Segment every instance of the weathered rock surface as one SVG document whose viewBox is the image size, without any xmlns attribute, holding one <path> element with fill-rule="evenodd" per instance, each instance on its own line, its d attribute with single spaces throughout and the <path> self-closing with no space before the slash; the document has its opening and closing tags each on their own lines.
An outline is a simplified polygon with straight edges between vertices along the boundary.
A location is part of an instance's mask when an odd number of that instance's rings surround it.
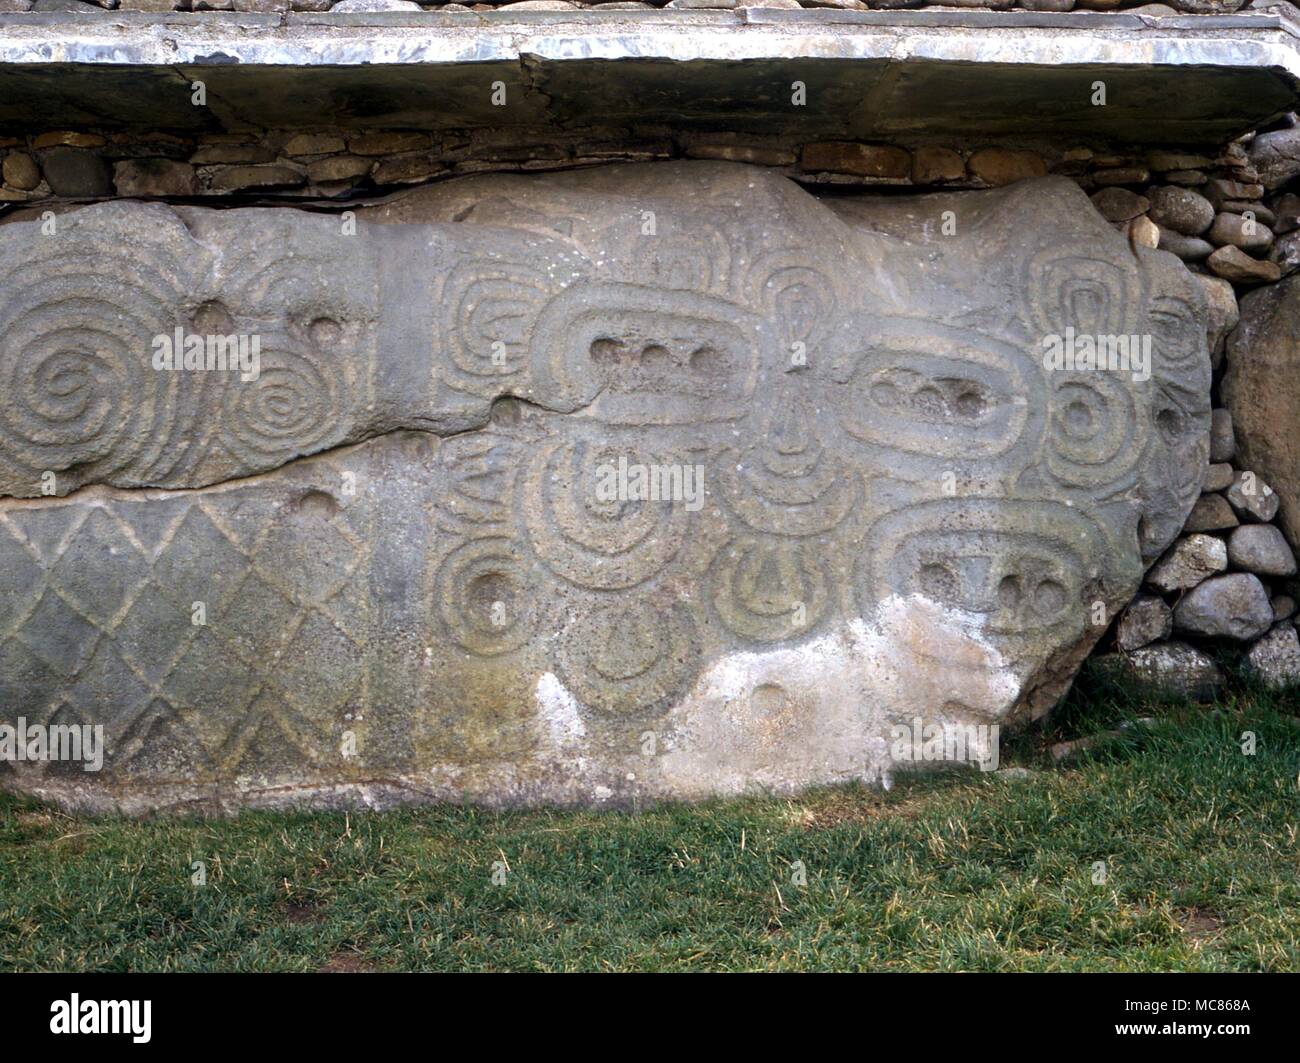
<svg viewBox="0 0 1300 1063">
<path fill-rule="evenodd" d="M 1268 522 L 1274 519 L 1279 511 L 1280 499 L 1276 492 L 1252 470 L 1243 470 L 1236 475 L 1233 482 L 1227 490 L 1226 497 L 1236 512 L 1246 519 L 1261 522 Z"/>
<path fill-rule="evenodd" d="M 119 195 L 132 197 L 155 196 L 182 196 L 193 195 L 196 189 L 196 179 L 193 167 L 185 163 L 159 158 L 148 158 L 122 161 L 116 164 L 114 170 L 114 182 Z"/>
<path fill-rule="evenodd" d="M 1272 230 L 1262 223 L 1235 213 L 1224 212 L 1216 215 L 1214 222 L 1206 235 L 1209 242 L 1219 245 L 1228 244 L 1249 252 L 1259 252 L 1267 250 L 1274 238 Z"/>
<path fill-rule="evenodd" d="M 1022 180 L 1040 177 L 1046 173 L 1046 165 L 1043 159 L 1032 151 L 1021 151 L 998 148 L 986 148 L 975 152 L 967 161 L 968 170 L 976 177 L 993 185 L 1003 185 Z"/>
<path fill-rule="evenodd" d="M 1281 237 L 1274 243 L 1269 252 L 1269 260 L 1278 265 L 1284 275 L 1288 275 L 1300 268 L 1300 232 L 1291 232 Z"/>
<path fill-rule="evenodd" d="M 1105 654 L 1095 659 L 1102 671 L 1113 671 L 1139 681 L 1160 694 L 1177 694 L 1194 700 L 1211 701 L 1224 683 L 1222 671 L 1207 654 L 1183 642 L 1172 641 L 1145 646 L 1130 653 Z"/>
<path fill-rule="evenodd" d="M 1140 216 L 1127 223 L 1126 232 L 1132 244 L 1153 249 L 1159 248 L 1161 240 L 1161 228 L 1144 216 Z"/>
<path fill-rule="evenodd" d="M 1264 185 L 1252 182 L 1218 178 L 1207 181 L 1201 191 L 1217 210 L 1223 210 L 1227 204 L 1237 202 L 1256 201 L 1264 195 Z"/>
<path fill-rule="evenodd" d="M 1185 262 L 1200 262 L 1205 260 L 1214 252 L 1215 247 L 1207 241 L 1198 237 L 1188 237 L 1157 225 L 1157 246 L 1161 249 L 1173 254 Z"/>
<path fill-rule="evenodd" d="M 1185 532 L 1208 532 L 1234 528 L 1240 523 L 1231 506 L 1223 496 L 1218 494 L 1203 494 L 1194 506 L 1184 527 Z"/>
<path fill-rule="evenodd" d="M 1236 451 L 1235 434 L 1230 410 L 1223 408 L 1211 410 L 1210 460 L 1214 463 L 1230 462 Z"/>
<path fill-rule="evenodd" d="M 1192 237 L 1199 236 L 1209 229 L 1215 218 L 1215 208 L 1205 197 L 1193 190 L 1176 186 L 1166 185 L 1149 189 L 1150 217 L 1154 222 L 1177 233 Z"/>
<path fill-rule="evenodd" d="M 42 163 L 45 177 L 51 189 L 56 195 L 74 198 L 105 196 L 113 192 L 112 178 L 106 165 L 98 155 L 86 150 L 70 147 L 57 147 L 45 153 Z"/>
<path fill-rule="evenodd" d="M 1236 479 L 1236 474 L 1230 463 L 1212 463 L 1207 467 L 1202 485 L 1203 491 L 1208 492 L 1215 492 L 1227 490 Z"/>
<path fill-rule="evenodd" d="M 1223 383 L 1224 398 L 1231 410 L 1243 467 L 1256 471 L 1275 492 L 1281 509 L 1280 523 L 1293 547 L 1300 547 L 1300 386 L 1300 277 L 1291 277 L 1274 286 L 1249 293 L 1242 302 L 1242 319 L 1228 339 L 1228 368 Z"/>
<path fill-rule="evenodd" d="M 1226 570 L 1228 566 L 1228 557 L 1225 543 L 1219 538 L 1204 534 L 1191 534 L 1179 540 L 1157 563 L 1148 574 L 1147 583 L 1159 590 L 1167 593 L 1193 588 L 1211 576 Z"/>
<path fill-rule="evenodd" d="M 1247 254 L 1235 246 L 1225 244 L 1206 258 L 1206 265 L 1218 275 L 1234 283 L 1247 284 L 1273 284 L 1283 275 L 1280 266 L 1276 263 L 1269 261 L 1262 261 Z"/>
<path fill-rule="evenodd" d="M 1140 595 L 1126 609 L 1119 622 L 1116 633 L 1116 643 L 1121 650 L 1130 651 L 1168 637 L 1172 631 L 1172 610 L 1159 598 L 1148 595 Z"/>
<path fill-rule="evenodd" d="M 1196 279 L 1207 299 L 1209 325 L 1207 329 L 1207 338 L 1213 365 L 1217 368 L 1222 356 L 1224 343 L 1230 330 L 1235 327 L 1239 319 L 1239 309 L 1233 288 L 1230 283 L 1222 278 L 1196 273 Z"/>
<path fill-rule="evenodd" d="M 1288 623 L 1280 623 L 1251 647 L 1246 656 L 1246 670 L 1261 679 L 1265 685 L 1272 687 L 1283 687 L 1294 684 L 1300 684 L 1300 638 L 1295 627 Z"/>
<path fill-rule="evenodd" d="M 1300 127 L 1292 125 L 1286 128 L 1262 134 L 1255 138 L 1250 147 L 1250 162 L 1260 174 L 1261 181 L 1268 189 L 1276 189 L 1300 173 Z"/>
<path fill-rule="evenodd" d="M 64 765 L 10 765 L 5 784 L 72 803 L 117 808 L 462 799 L 500 804 L 685 798 L 890 775 L 890 728 L 912 722 L 1009 723 L 1047 711 L 1105 625 L 1136 591 L 1144 565 L 1168 547 L 1198 496 L 1208 460 L 1209 370 L 1201 292 L 1170 255 L 1130 247 L 1064 178 L 950 196 L 818 200 L 779 176 L 742 165 L 693 163 L 618 167 L 537 178 L 468 178 L 357 211 L 355 234 L 337 217 L 278 209 L 203 210 L 117 202 L 65 214 L 53 241 L 25 221 L 0 226 L 0 486 L 0 545 L 0 711 L 10 720 L 103 723 L 109 757 L 98 775 Z M 260 336 L 260 373 L 153 370 L 151 342 L 185 333 Z M 1154 336 L 1150 373 L 1044 368 L 1044 339 L 1075 334 Z M 939 234 L 945 209 L 958 212 L 958 235 Z"/>
<path fill-rule="evenodd" d="M 1283 534 L 1273 524 L 1248 524 L 1236 528 L 1231 534 L 1228 541 L 1228 559 L 1233 566 L 1256 574 L 1277 577 L 1290 576 L 1296 574 L 1296 559 Z"/>
<path fill-rule="evenodd" d="M 1102 189 L 1091 197 L 1093 204 L 1105 219 L 1112 222 L 1126 222 L 1145 214 L 1151 206 L 1151 200 L 1123 188 L 1111 187 Z M 1214 208 L 1210 208 L 1212 216 Z"/>
<path fill-rule="evenodd" d="M 910 173 L 911 157 L 906 150 L 886 145 L 872 145 L 853 142 L 820 142 L 806 145 L 803 149 L 801 164 L 805 171 L 825 171 L 873 177 L 902 179 Z"/>
<path fill-rule="evenodd" d="M 1275 215 L 1275 231 L 1282 235 L 1300 229 L 1300 197 L 1293 193 L 1286 193 L 1276 199 L 1273 203 L 1273 207 Z"/>
<path fill-rule="evenodd" d="M 1273 612 L 1267 591 L 1256 576 L 1244 572 L 1214 577 L 1198 585 L 1179 601 L 1174 610 L 1175 629 L 1207 637 L 1249 641 L 1266 632 L 1273 622 Z"/>
<path fill-rule="evenodd" d="M 338 13 L 408 11 L 419 11 L 419 5 L 411 0 L 341 0 L 331 8 Z"/>
<path fill-rule="evenodd" d="M 10 152 L 4 156 L 3 163 L 0 167 L 0 174 L 5 184 L 20 190 L 31 190 L 37 187 L 41 179 L 39 167 L 31 155 L 21 152 Z"/>
</svg>

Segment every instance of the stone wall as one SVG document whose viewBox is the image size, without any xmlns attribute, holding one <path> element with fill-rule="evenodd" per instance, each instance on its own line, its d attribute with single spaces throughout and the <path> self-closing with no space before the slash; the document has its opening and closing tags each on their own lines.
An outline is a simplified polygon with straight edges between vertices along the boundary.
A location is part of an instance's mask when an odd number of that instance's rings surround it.
<svg viewBox="0 0 1300 1063">
<path fill-rule="evenodd" d="M 1231 210 L 1257 210 L 1261 237 L 1245 245 L 1252 251 L 1268 250 L 1271 240 L 1261 245 L 1270 215 L 1241 143 L 1216 154 L 1081 145 L 1063 148 L 1023 141 L 982 143 L 810 140 L 719 132 L 683 132 L 661 127 L 634 129 L 592 126 L 564 137 L 550 130 L 467 130 L 436 134 L 420 129 L 344 130 L 333 128 L 210 133 L 189 137 L 165 133 L 142 135 L 91 129 L 43 130 L 20 137 L 0 137 L 0 204 L 37 204 L 50 199 L 76 200 L 115 196 L 177 198 L 241 195 L 284 199 L 351 199 L 407 186 L 483 172 L 541 172 L 610 163 L 689 159 L 741 162 L 763 166 L 810 186 L 958 189 L 992 188 L 1051 173 L 1069 177 L 1086 191 L 1117 190 L 1097 200 L 1110 221 L 1125 222 L 1137 217 L 1132 196 L 1154 182 L 1193 189 L 1208 185 Z M 1204 262 L 1215 248 L 1232 242 L 1220 229 L 1208 234 L 1212 243 L 1178 243 L 1174 230 L 1166 230 L 1166 247 L 1190 263 Z M 1253 267 L 1227 252 L 1206 266 L 1221 275 L 1261 268 L 1258 280 L 1276 279 L 1270 266 Z"/>
<path fill-rule="evenodd" d="M 1204 170 L 1205 159 L 1186 158 L 1188 172 L 1164 173 L 1162 182 L 1145 187 L 1136 182 L 1095 192 L 1092 201 L 1113 223 L 1127 225 L 1135 237 L 1178 255 L 1198 275 L 1211 305 L 1210 347 L 1214 374 L 1211 462 L 1201 495 L 1177 543 L 1147 574 L 1145 592 L 1126 610 L 1113 635 L 1117 654 L 1104 662 L 1169 688 L 1207 699 L 1220 691 L 1224 680 L 1213 651 L 1240 646 L 1246 670 L 1273 687 L 1300 681 L 1300 645 L 1295 626 L 1297 587 L 1294 527 L 1287 538 L 1279 524 L 1280 494 L 1292 495 L 1299 470 L 1294 461 L 1270 461 L 1264 469 L 1253 464 L 1266 453 L 1286 452 L 1293 430 L 1275 413 L 1279 403 L 1290 410 L 1295 377 L 1265 362 L 1265 345 L 1293 349 L 1295 331 L 1274 318 L 1270 337 L 1239 323 L 1238 299 L 1250 294 L 1255 319 L 1261 316 L 1267 288 L 1300 268 L 1300 200 L 1286 188 L 1299 171 L 1300 131 L 1288 121 L 1282 128 L 1230 144 L 1215 169 Z M 1245 445 L 1240 447 L 1230 404 L 1250 427 Z M 1237 402 L 1229 403 L 1224 381 L 1236 380 Z"/>
</svg>

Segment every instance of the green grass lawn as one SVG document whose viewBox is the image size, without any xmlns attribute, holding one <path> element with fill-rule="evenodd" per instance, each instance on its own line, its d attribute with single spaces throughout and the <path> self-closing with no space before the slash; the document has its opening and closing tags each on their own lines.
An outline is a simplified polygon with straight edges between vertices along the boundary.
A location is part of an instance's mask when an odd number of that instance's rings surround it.
<svg viewBox="0 0 1300 1063">
<path fill-rule="evenodd" d="M 447 807 L 374 814 L 246 814 L 232 820 L 160 819 L 145 822 L 65 815 L 24 799 L 0 797 L 0 968 L 7 970 L 1062 970 L 1300 970 L 1300 729 L 1295 698 L 1239 692 L 1214 711 L 1172 703 L 1152 706 L 1095 678 L 1080 685 L 1049 727 L 1004 744 L 1003 764 L 1028 770 L 984 775 L 972 770 L 904 782 L 886 795 L 855 787 L 820 791 L 795 799 L 760 798 L 628 813 L 494 812 Z M 1158 726 L 1103 745 L 1065 768 L 1052 765 L 1047 745 L 1137 715 L 1157 715 Z M 195 860 L 207 864 L 207 885 L 190 883 Z M 1241 733 L 1257 734 L 1256 755 L 1242 754 Z M 1107 864 L 1104 883 L 1093 882 L 1097 861 Z"/>
</svg>

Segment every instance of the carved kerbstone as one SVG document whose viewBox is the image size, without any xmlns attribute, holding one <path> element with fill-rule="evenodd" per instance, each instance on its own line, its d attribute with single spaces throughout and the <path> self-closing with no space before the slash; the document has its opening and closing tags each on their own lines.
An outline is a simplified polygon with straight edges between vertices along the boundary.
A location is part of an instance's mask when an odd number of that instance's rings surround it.
<svg viewBox="0 0 1300 1063">
<path fill-rule="evenodd" d="M 1044 713 L 1196 501 L 1208 451 L 1209 368 L 1200 295 L 1174 257 L 1127 245 L 1069 182 L 1049 178 L 996 191 L 920 198 L 817 199 L 780 177 L 738 165 L 689 163 L 618 167 L 553 176 L 473 178 L 417 192 L 346 218 L 281 209 L 206 210 L 117 202 L 66 214 L 52 236 L 26 220 L 0 228 L 0 722 L 103 724 L 106 764 L 24 763 L 0 767 L 6 785 L 81 805 L 125 808 L 460 798 L 493 803 L 637 801 L 890 776 L 894 725 L 1009 723 Z M 261 374 L 154 369 L 152 340 L 176 331 L 258 337 Z M 1150 372 L 1044 368 L 1045 339 L 1071 336 L 1148 338 Z"/>
</svg>

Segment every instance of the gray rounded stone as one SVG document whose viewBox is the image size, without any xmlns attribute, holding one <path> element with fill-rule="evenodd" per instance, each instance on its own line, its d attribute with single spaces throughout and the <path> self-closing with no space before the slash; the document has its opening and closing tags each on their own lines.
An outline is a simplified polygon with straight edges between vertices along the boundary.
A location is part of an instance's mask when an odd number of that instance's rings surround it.
<svg viewBox="0 0 1300 1063">
<path fill-rule="evenodd" d="M 1300 229 L 1300 196 L 1293 193 L 1285 193 L 1274 202 L 1274 211 L 1276 220 L 1274 226 L 1275 233 L 1284 234 Z"/>
<path fill-rule="evenodd" d="M 1259 174 L 1262 182 L 1268 189 L 1277 189 L 1300 172 L 1300 126 L 1294 126 L 1262 134 L 1254 138 L 1249 149 L 1250 162 Z"/>
<path fill-rule="evenodd" d="M 1235 480 L 1236 473 L 1229 462 L 1208 464 L 1202 483 L 1203 492 L 1218 492 L 1227 490 Z"/>
<path fill-rule="evenodd" d="M 1276 214 L 1263 202 L 1258 200 L 1252 201 L 1242 201 L 1230 200 L 1223 203 L 1220 210 L 1227 213 L 1241 215 L 1253 215 L 1256 221 L 1261 222 L 1270 228 L 1276 237 Z"/>
<path fill-rule="evenodd" d="M 66 147 L 57 147 L 45 152 L 42 161 L 46 181 L 55 195 L 73 198 L 85 198 L 111 195 L 114 191 L 111 175 L 107 165 L 99 156 L 88 150 Z"/>
<path fill-rule="evenodd" d="M 1291 232 L 1276 240 L 1269 253 L 1269 260 L 1277 264 L 1284 274 L 1288 275 L 1300 268 L 1300 232 Z"/>
<path fill-rule="evenodd" d="M 1273 613 L 1268 592 L 1256 576 L 1248 573 L 1235 573 L 1211 578 L 1198 585 L 1179 601 L 1174 610 L 1174 625 L 1176 630 L 1206 637 L 1250 641 L 1267 631 L 1273 622 Z"/>
<path fill-rule="evenodd" d="M 1272 521 L 1277 515 L 1280 503 L 1278 495 L 1261 479 L 1252 471 L 1246 470 L 1238 473 L 1226 493 L 1227 499 L 1239 515 L 1246 519 L 1264 523 Z"/>
<path fill-rule="evenodd" d="M 1150 201 L 1149 217 L 1162 227 L 1187 237 L 1196 237 L 1206 232 L 1214 222 L 1216 211 L 1208 199 L 1191 189 L 1170 184 L 1149 189 L 1147 195 Z"/>
<path fill-rule="evenodd" d="M 1274 234 L 1270 228 L 1257 219 L 1247 218 L 1239 214 L 1223 212 L 1216 215 L 1213 223 L 1206 234 L 1207 240 L 1217 246 L 1230 245 L 1247 252 L 1257 253 L 1266 251 L 1272 245 Z"/>
<path fill-rule="evenodd" d="M 1246 671 L 1259 679 L 1268 687 L 1281 688 L 1300 683 L 1300 638 L 1294 625 L 1281 622 L 1255 643 L 1247 653 L 1245 663 Z"/>
<path fill-rule="evenodd" d="M 1161 226 L 1157 227 L 1158 240 L 1157 245 L 1159 249 L 1173 254 L 1185 262 L 1199 262 L 1209 257 L 1214 251 L 1214 245 L 1198 237 L 1185 236 Z"/>
<path fill-rule="evenodd" d="M 1272 524 L 1247 524 L 1234 529 L 1228 540 L 1228 558 L 1231 566 L 1261 575 L 1277 577 L 1293 576 L 1297 571 L 1296 558 L 1281 531 Z"/>
<path fill-rule="evenodd" d="M 1180 695 L 1189 699 L 1204 702 L 1213 700 L 1223 686 L 1224 678 L 1220 669 L 1207 654 L 1183 642 L 1171 641 L 1144 646 L 1129 653 L 1108 654 L 1096 659 L 1099 668 L 1130 677 L 1157 693 Z"/>
</svg>

